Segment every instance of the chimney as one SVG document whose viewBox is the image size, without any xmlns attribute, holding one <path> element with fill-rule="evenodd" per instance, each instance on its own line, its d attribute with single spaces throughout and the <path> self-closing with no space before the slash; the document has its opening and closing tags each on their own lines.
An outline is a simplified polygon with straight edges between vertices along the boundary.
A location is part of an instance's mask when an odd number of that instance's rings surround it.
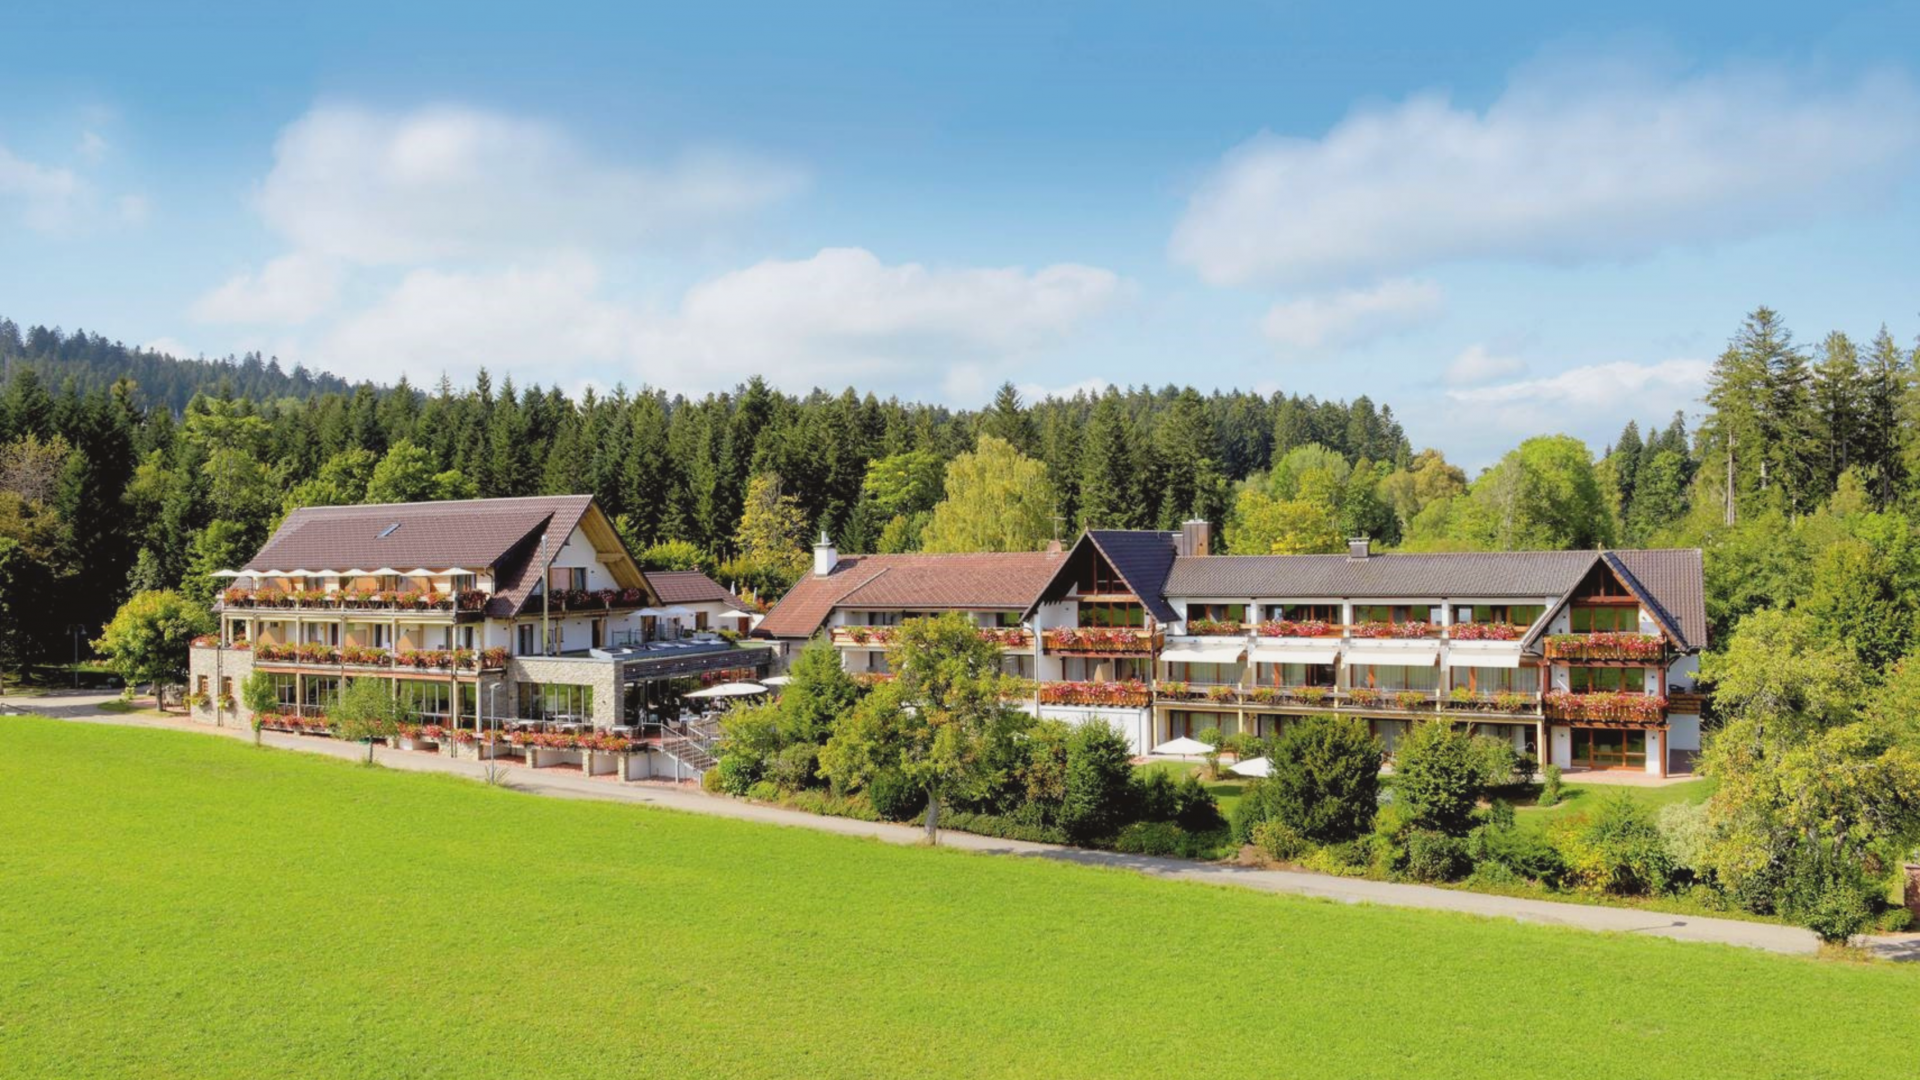
<svg viewBox="0 0 1920 1080">
<path fill-rule="evenodd" d="M 1183 556 L 1206 556 L 1210 554 L 1210 523 L 1204 519 L 1193 519 L 1182 522 L 1177 552 Z"/>
<path fill-rule="evenodd" d="M 1348 556 L 1350 561 L 1359 560 L 1367 560 L 1370 556 L 1370 538 L 1364 537 L 1350 538 L 1348 542 L 1349 548 Z"/>
<path fill-rule="evenodd" d="M 838 555 L 836 548 L 823 530 L 813 549 L 813 572 L 816 577 L 828 576 L 837 567 Z"/>
<path fill-rule="evenodd" d="M 1049 540 L 1044 550 L 1047 555 L 1060 555 L 1063 551 L 1063 546 L 1061 541 L 1057 537 Z"/>
</svg>

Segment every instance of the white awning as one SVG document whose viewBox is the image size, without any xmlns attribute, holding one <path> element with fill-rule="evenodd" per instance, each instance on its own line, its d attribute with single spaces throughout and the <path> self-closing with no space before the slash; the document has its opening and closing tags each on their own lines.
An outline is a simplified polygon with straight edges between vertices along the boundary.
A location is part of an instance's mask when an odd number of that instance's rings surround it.
<svg viewBox="0 0 1920 1080">
<path fill-rule="evenodd" d="M 1168 662 L 1197 663 L 1237 663 L 1244 657 L 1245 649 L 1241 646 L 1178 646 L 1165 648 L 1160 655 L 1161 659 Z"/>
<path fill-rule="evenodd" d="M 1430 648 L 1400 648 L 1350 649 L 1347 653 L 1347 659 L 1350 664 L 1400 666 L 1432 666 L 1437 663 L 1438 649 Z"/>
<path fill-rule="evenodd" d="M 1491 651 L 1462 651 L 1457 649 L 1450 652 L 1450 667 L 1455 668 L 1471 667 L 1476 668 L 1519 668 L 1521 659 L 1521 655 L 1518 649 L 1497 652 Z"/>
<path fill-rule="evenodd" d="M 1255 648 L 1251 657 L 1258 663 L 1321 665 L 1333 664 L 1340 658 L 1340 650 L 1336 647 L 1271 647 L 1262 645 Z"/>
</svg>

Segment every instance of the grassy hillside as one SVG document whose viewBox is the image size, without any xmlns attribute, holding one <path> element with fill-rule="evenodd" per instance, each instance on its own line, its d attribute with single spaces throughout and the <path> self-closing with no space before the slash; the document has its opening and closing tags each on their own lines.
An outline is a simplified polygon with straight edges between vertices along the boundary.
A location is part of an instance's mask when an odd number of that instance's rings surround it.
<svg viewBox="0 0 1920 1080">
<path fill-rule="evenodd" d="M 919 849 L 627 806 L 529 797 L 447 777 L 403 774 L 186 734 L 0 718 L 0 1075 L 81 1077 L 894 1076 L 1461 1076 L 1911 1076 L 1911 1020 L 1920 1010 L 1920 970 L 1842 964 L 1407 911 L 1349 907 L 1041 862 Z"/>
</svg>

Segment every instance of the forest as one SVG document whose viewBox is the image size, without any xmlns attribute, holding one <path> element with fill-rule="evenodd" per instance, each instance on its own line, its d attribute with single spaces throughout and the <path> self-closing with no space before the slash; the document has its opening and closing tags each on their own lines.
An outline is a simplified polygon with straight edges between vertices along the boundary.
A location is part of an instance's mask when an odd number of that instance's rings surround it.
<svg viewBox="0 0 1920 1080">
<path fill-rule="evenodd" d="M 1847 630 L 1876 669 L 1907 651 L 1920 569 L 1906 545 L 1920 468 L 1920 350 L 1904 350 L 1883 327 L 1863 348 L 1838 331 L 1808 349 L 1765 307 L 1738 326 L 1714 368 L 1697 431 L 1683 417 L 1626 428 L 1599 452 L 1564 434 L 1529 438 L 1474 478 L 1433 448 L 1414 449 L 1387 404 L 1174 387 L 1118 388 L 1027 402 L 1009 385 L 978 412 L 826 389 L 787 395 L 759 380 L 697 399 L 646 387 L 580 394 L 479 375 L 470 387 L 354 384 L 259 357 L 185 361 L 109 342 L 97 334 L 0 323 L 0 670 L 63 658 L 72 625 L 100 626 L 135 591 L 164 588 L 210 597 L 209 571 L 242 563 L 289 510 L 303 505 L 586 492 L 595 495 L 648 566 L 705 568 L 766 604 L 798 574 L 811 538 L 825 531 L 846 551 L 1028 550 L 1086 528 L 1171 528 L 1187 518 L 1207 518 L 1228 553 L 1338 551 L 1347 536 L 1366 535 L 1388 550 L 1482 550 L 1676 544 L 1707 548 L 1715 636 L 1753 609 L 1800 606 Z M 1877 574 L 1872 597 L 1839 595 L 1820 567 L 1845 559 L 1852 574 Z"/>
</svg>

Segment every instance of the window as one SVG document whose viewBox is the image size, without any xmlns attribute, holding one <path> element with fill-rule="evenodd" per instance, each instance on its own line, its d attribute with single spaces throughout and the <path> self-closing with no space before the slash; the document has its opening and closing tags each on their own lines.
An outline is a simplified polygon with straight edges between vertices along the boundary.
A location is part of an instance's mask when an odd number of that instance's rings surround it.
<svg viewBox="0 0 1920 1080">
<path fill-rule="evenodd" d="M 1034 658 L 1031 654 L 1014 652 L 1008 652 L 1001 655 L 1000 662 L 1002 673 L 1028 679 L 1034 678 Z"/>
<path fill-rule="evenodd" d="M 390 648 L 389 627 L 383 624 L 370 624 L 369 629 L 369 641 L 372 648 Z"/>
<path fill-rule="evenodd" d="M 450 576 L 450 588 L 452 592 L 457 593 L 475 590 L 477 586 L 477 576 L 473 574 L 456 574 Z"/>
<path fill-rule="evenodd" d="M 1296 622 L 1317 621 L 1339 625 L 1345 619 L 1341 604 L 1274 604 L 1265 606 L 1265 618 L 1270 620 Z"/>
<path fill-rule="evenodd" d="M 1543 605 L 1457 605 L 1454 609 L 1453 623 L 1504 624 L 1519 626 L 1529 626 L 1538 619 L 1545 609 Z"/>
<path fill-rule="evenodd" d="M 208 694 L 209 684 L 209 676 L 203 675 L 198 677 L 196 685 L 196 692 L 200 695 L 204 696 Z"/>
<path fill-rule="evenodd" d="M 1587 606 L 1575 605 L 1570 612 L 1570 622 L 1573 633 L 1602 632 L 1635 632 L 1639 630 L 1639 610 L 1637 606 L 1621 605 Z"/>
<path fill-rule="evenodd" d="M 1336 681 L 1334 664 L 1257 663 L 1255 674 L 1256 685 L 1271 687 L 1333 687 Z"/>
<path fill-rule="evenodd" d="M 220 685 L 221 687 L 220 693 L 223 698 L 233 698 L 234 690 L 233 678 L 229 676 L 222 676 Z"/>
<path fill-rule="evenodd" d="M 1106 628 L 1145 627 L 1145 610 L 1139 603 L 1114 601 L 1104 602 L 1098 601 L 1089 603 L 1084 601 L 1079 604 L 1079 622 L 1081 626 Z"/>
<path fill-rule="evenodd" d="M 1146 680 L 1151 678 L 1151 665 L 1147 657 L 1125 657 L 1097 658 L 1062 656 L 1063 676 L 1066 681 L 1117 681 Z"/>
<path fill-rule="evenodd" d="M 1356 665 L 1350 669 L 1351 685 L 1389 691 L 1406 690 L 1434 690 L 1438 685 L 1438 668 L 1426 666 L 1382 665 Z"/>
<path fill-rule="evenodd" d="M 1171 662 L 1167 664 L 1169 679 L 1205 686 L 1218 685 L 1237 685 L 1241 677 L 1242 665 L 1235 663 Z"/>
<path fill-rule="evenodd" d="M 1021 626 L 1021 613 L 1016 611 L 1000 611 L 993 614 L 992 625 L 1002 628 L 1017 628 Z"/>
<path fill-rule="evenodd" d="M 1372 622 L 1390 623 L 1429 622 L 1439 622 L 1443 609 L 1409 605 L 1373 605 L 1354 605 L 1354 618 L 1357 623 Z"/>
<path fill-rule="evenodd" d="M 1491 694 L 1509 691 L 1537 693 L 1539 689 L 1539 669 L 1534 667 L 1510 668 L 1494 668 L 1457 666 L 1450 669 L 1452 687 L 1480 694 Z"/>
<path fill-rule="evenodd" d="M 518 655 L 537 655 L 538 628 L 535 624 L 520 624 L 516 629 L 517 635 L 516 651 Z"/>
<path fill-rule="evenodd" d="M 1569 668 L 1569 687 L 1575 693 L 1596 692 L 1616 692 L 1620 691 L 1645 692 L 1647 669 L 1638 667 L 1598 667 L 1577 666 Z"/>
<path fill-rule="evenodd" d="M 1245 623 L 1247 604 L 1188 604 L 1186 610 L 1187 621 L 1204 620 Z"/>
<path fill-rule="evenodd" d="M 520 685 L 521 717 L 540 719 L 565 716 L 583 720 L 592 716 L 593 690 L 591 686 L 576 684 L 555 684 L 525 683 Z"/>
<path fill-rule="evenodd" d="M 459 647 L 470 650 L 475 648 L 475 628 L 471 626 L 459 627 Z"/>
</svg>

